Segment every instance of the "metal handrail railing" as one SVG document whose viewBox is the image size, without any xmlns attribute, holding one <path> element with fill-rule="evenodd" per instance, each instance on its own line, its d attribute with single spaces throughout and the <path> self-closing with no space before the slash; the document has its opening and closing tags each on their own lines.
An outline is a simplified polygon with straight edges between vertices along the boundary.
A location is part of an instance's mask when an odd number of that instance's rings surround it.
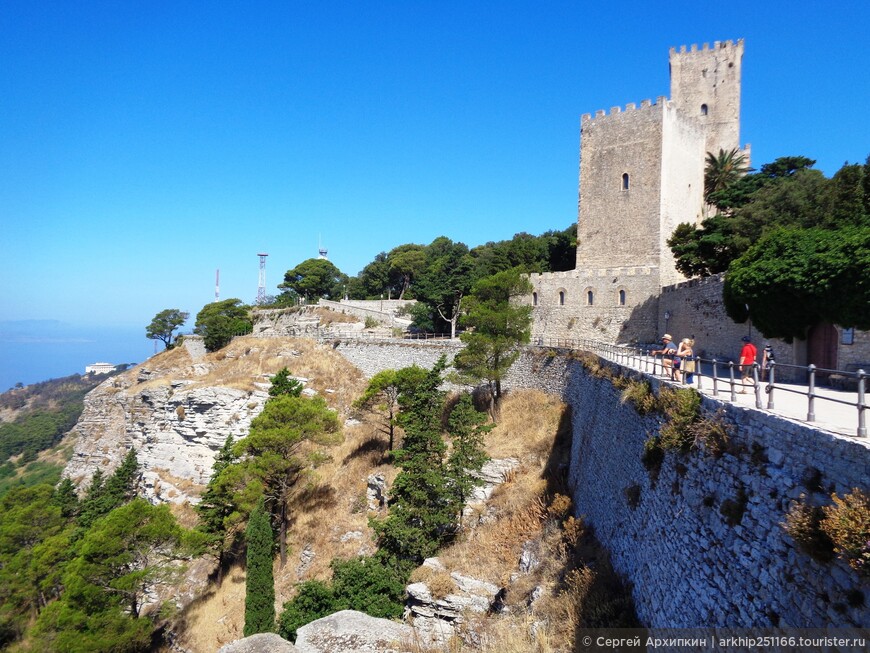
<svg viewBox="0 0 870 653">
<path fill-rule="evenodd" d="M 653 355 L 642 348 L 592 341 L 577 341 L 582 347 L 618 364 L 648 373 L 658 376 L 666 376 L 681 384 L 696 386 L 698 390 L 703 390 L 705 380 L 710 381 L 713 397 L 720 397 L 720 384 L 727 383 L 730 401 L 736 402 L 738 392 L 744 393 L 747 385 L 752 387 L 756 408 L 774 410 L 776 392 L 786 392 L 807 397 L 807 411 L 805 421 L 812 422 L 816 420 L 815 406 L 817 400 L 855 407 L 857 411 L 857 421 L 856 436 L 867 437 L 866 414 L 868 407 L 866 396 L 867 374 L 863 369 L 853 372 L 820 368 L 812 364 L 804 366 L 771 363 L 766 371 L 770 373 L 767 382 L 759 378 L 762 372 L 760 364 L 755 361 L 749 370 L 732 361 L 723 361 L 692 356 L 696 369 L 689 373 L 665 363 L 673 356 Z M 836 374 L 846 378 L 854 378 L 857 382 L 857 400 L 852 400 L 818 393 L 817 382 L 819 373 Z M 806 390 L 796 388 L 791 385 L 776 382 L 777 369 L 785 368 L 806 373 L 807 379 Z M 767 396 L 766 406 L 762 399 L 762 390 Z M 705 364 L 710 371 L 704 372 Z M 735 375 L 741 371 L 740 379 Z"/>
</svg>

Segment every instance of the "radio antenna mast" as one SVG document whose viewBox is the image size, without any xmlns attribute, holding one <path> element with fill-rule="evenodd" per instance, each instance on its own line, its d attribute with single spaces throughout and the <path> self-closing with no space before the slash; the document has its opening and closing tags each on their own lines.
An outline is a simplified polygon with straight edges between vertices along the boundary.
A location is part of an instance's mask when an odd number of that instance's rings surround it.
<svg viewBox="0 0 870 653">
<path fill-rule="evenodd" d="M 259 258 L 259 275 L 257 296 L 256 305 L 263 305 L 266 301 L 266 261 L 267 253 L 260 253 L 257 255 Z"/>
</svg>

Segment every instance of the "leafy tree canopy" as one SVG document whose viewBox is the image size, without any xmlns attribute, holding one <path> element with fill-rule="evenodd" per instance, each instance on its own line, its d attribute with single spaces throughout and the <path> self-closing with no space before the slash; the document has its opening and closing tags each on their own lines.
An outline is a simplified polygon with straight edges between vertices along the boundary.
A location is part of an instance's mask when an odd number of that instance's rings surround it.
<svg viewBox="0 0 870 653">
<path fill-rule="evenodd" d="M 211 352 L 219 350 L 228 344 L 234 336 L 250 333 L 252 326 L 249 307 L 243 304 L 240 299 L 233 298 L 207 304 L 197 315 L 194 333 L 203 336 L 206 349 Z"/>
<path fill-rule="evenodd" d="M 312 258 L 304 261 L 286 272 L 283 283 L 279 284 L 278 288 L 284 290 L 290 289 L 299 296 L 314 300 L 321 298 L 337 300 L 342 297 L 344 288 L 349 279 L 332 263 L 326 259 Z"/>
<path fill-rule="evenodd" d="M 426 249 L 426 266 L 418 275 L 415 285 L 415 295 L 419 303 L 414 307 L 413 316 L 418 327 L 425 329 L 438 329 L 449 328 L 453 339 L 462 308 L 462 300 L 469 292 L 473 283 L 474 263 L 467 246 L 462 243 L 456 243 L 445 237 L 438 237 Z"/>
<path fill-rule="evenodd" d="M 163 341 L 166 349 L 172 348 L 172 341 L 174 332 L 184 324 L 189 317 L 189 313 L 181 311 L 178 309 L 166 309 L 156 314 L 151 323 L 146 328 L 146 337 L 150 339 Z"/>
<path fill-rule="evenodd" d="M 723 291 L 726 309 L 732 318 L 739 322 L 746 321 L 746 304 L 754 325 L 767 337 L 778 337 L 791 341 L 794 337 L 803 338 L 809 327 L 822 321 L 865 330 L 870 329 L 870 278 L 866 272 L 870 267 L 870 226 L 847 226 L 836 230 L 816 228 L 810 229 L 783 228 L 770 233 L 730 265 Z"/>
<path fill-rule="evenodd" d="M 830 179 L 826 179 L 822 173 L 810 168 L 814 161 L 803 157 L 784 157 L 763 166 L 758 173 L 747 175 L 711 196 L 721 212 L 708 218 L 698 227 L 685 223 L 678 226 L 667 242 L 674 255 L 677 269 L 687 276 L 705 276 L 726 271 L 729 265 L 769 232 L 781 228 L 820 228 L 835 229 L 842 226 L 866 224 L 870 209 L 866 198 L 867 178 L 870 173 L 870 163 L 863 166 L 847 164 Z"/>
</svg>

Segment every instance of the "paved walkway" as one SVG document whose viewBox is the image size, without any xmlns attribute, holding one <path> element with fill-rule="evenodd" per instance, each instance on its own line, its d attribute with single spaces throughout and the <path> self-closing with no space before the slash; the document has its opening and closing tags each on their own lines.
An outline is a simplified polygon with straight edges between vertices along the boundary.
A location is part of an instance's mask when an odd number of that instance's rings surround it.
<svg viewBox="0 0 870 653">
<path fill-rule="evenodd" d="M 808 385 L 777 382 L 773 392 L 773 409 L 768 409 L 768 384 L 763 381 L 760 385 L 761 410 L 810 424 L 822 430 L 857 438 L 859 420 L 857 404 L 859 393 L 835 390 L 827 387 L 815 387 L 813 405 L 814 419 L 808 420 L 809 406 Z M 746 386 L 744 395 L 739 392 L 742 388 L 738 379 L 735 383 L 733 403 L 750 408 L 756 408 L 756 396 L 753 386 Z M 706 396 L 714 397 L 713 382 L 710 372 L 705 364 L 704 374 L 696 376 L 692 386 Z M 716 376 L 718 393 L 714 398 L 731 404 L 732 396 L 729 377 L 720 373 Z M 620 360 L 620 364 L 649 373 L 653 369 L 652 358 L 646 357 L 629 365 Z M 864 410 L 866 422 L 870 422 L 870 406 Z M 613 356 L 601 351 L 603 357 L 614 360 Z M 870 438 L 864 437 L 859 439 L 870 442 Z M 657 378 L 668 379 L 658 373 Z M 701 385 L 698 389 L 699 376 Z M 659 362 L 658 370 L 662 369 Z"/>
</svg>

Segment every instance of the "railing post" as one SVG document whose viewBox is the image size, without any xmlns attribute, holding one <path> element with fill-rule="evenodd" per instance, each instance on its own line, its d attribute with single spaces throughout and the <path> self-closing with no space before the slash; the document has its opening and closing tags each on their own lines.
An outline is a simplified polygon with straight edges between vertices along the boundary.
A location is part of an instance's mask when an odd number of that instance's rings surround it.
<svg viewBox="0 0 870 653">
<path fill-rule="evenodd" d="M 858 437 L 867 437 L 867 430 L 865 420 L 865 381 L 866 377 L 864 369 L 859 369 L 857 373 L 858 383 L 858 426 L 857 433 Z"/>
<path fill-rule="evenodd" d="M 735 382 L 734 365 L 733 361 L 729 361 L 729 371 L 730 387 L 731 401 L 736 402 L 737 400 L 736 395 Z"/>
<path fill-rule="evenodd" d="M 717 361 L 716 358 L 712 359 L 712 370 L 713 392 L 713 396 L 718 398 L 718 389 L 717 366 Z"/>
<path fill-rule="evenodd" d="M 815 421 L 814 405 L 815 375 L 816 367 L 813 363 L 808 366 L 809 375 L 808 394 L 808 406 L 807 421 Z"/>
<path fill-rule="evenodd" d="M 752 371 L 754 388 L 755 400 L 755 407 L 761 410 L 762 406 L 761 395 L 761 391 L 759 383 L 759 365 L 757 362 L 753 362 Z"/>
<path fill-rule="evenodd" d="M 767 408 L 769 410 L 774 409 L 774 401 L 775 379 L 775 369 L 776 365 L 775 361 L 771 361 L 769 369 L 769 378 L 766 390 L 768 395 Z"/>
</svg>

